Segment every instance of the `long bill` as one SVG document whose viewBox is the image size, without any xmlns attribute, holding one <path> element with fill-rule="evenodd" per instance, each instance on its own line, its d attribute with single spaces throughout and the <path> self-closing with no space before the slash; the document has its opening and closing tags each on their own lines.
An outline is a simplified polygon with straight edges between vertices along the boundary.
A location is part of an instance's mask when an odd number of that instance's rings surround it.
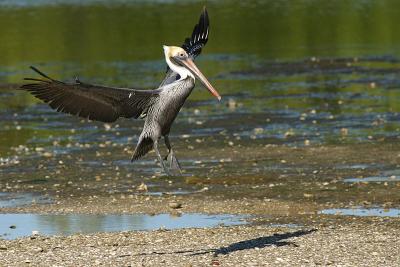
<svg viewBox="0 0 400 267">
<path fill-rule="evenodd" d="M 217 91 L 210 83 L 207 79 L 201 72 L 190 58 L 188 58 L 184 60 L 181 60 L 181 63 L 193 73 L 200 81 L 210 92 L 213 95 L 220 101 L 221 99 L 221 97 Z"/>
</svg>

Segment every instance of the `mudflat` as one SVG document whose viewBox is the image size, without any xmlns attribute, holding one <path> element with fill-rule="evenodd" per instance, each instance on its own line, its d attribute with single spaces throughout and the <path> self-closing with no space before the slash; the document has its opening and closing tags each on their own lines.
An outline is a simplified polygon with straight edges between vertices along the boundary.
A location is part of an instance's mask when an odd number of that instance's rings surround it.
<svg viewBox="0 0 400 267">
<path fill-rule="evenodd" d="M 123 213 L 144 212 L 151 213 L 166 212 L 178 217 L 181 213 L 195 212 L 216 213 L 233 213 L 254 214 L 248 220 L 250 224 L 246 225 L 228 227 L 220 226 L 215 228 L 143 231 L 129 231 L 105 233 L 77 234 L 66 236 L 50 236 L 35 235 L 14 240 L 0 240 L 0 252 L 1 264 L 5 266 L 19 266 L 23 265 L 42 266 L 218 266 L 341 266 L 398 266 L 400 262 L 400 219 L 387 217 L 360 217 L 318 214 L 316 205 L 303 206 L 297 203 L 250 199 L 242 200 L 223 200 L 208 196 L 143 196 L 130 199 L 120 199 L 101 197 L 94 202 L 86 202 L 82 199 L 67 201 L 60 201 L 56 204 L 34 205 L 29 207 L 13 209 L 3 209 L 2 212 L 71 213 Z M 169 206 L 172 201 L 182 203 L 182 208 L 174 209 Z"/>
</svg>

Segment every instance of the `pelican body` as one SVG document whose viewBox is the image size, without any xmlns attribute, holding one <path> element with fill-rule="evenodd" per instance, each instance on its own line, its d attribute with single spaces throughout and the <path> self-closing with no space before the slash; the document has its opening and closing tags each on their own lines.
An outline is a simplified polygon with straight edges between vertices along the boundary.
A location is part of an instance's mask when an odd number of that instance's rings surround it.
<svg viewBox="0 0 400 267">
<path fill-rule="evenodd" d="M 164 54 L 168 68 L 166 76 L 157 89 L 151 90 L 145 90 L 109 87 L 84 83 L 76 79 L 75 83 L 65 83 L 51 78 L 32 66 L 31 68 L 43 77 L 41 78 L 25 78 L 25 80 L 34 81 L 34 83 L 24 84 L 21 89 L 29 91 L 35 96 L 49 104 L 51 108 L 58 111 L 94 120 L 105 122 L 115 122 L 119 117 L 134 118 L 145 118 L 143 129 L 132 157 L 132 161 L 138 159 L 148 153 L 151 149 L 155 150 L 159 161 L 166 175 L 178 175 L 182 173 L 179 163 L 174 154 L 168 137 L 171 130 L 171 126 L 183 105 L 193 90 L 197 78 L 219 101 L 221 97 L 193 62 L 194 58 L 200 54 L 202 47 L 208 42 L 209 22 L 207 11 L 204 7 L 198 24 L 195 26 L 191 38 L 186 38 L 182 47 L 172 46 L 163 46 Z M 160 137 L 164 137 L 165 143 L 168 149 L 168 154 L 165 158 L 169 164 L 168 169 L 165 165 L 158 148 Z"/>
</svg>

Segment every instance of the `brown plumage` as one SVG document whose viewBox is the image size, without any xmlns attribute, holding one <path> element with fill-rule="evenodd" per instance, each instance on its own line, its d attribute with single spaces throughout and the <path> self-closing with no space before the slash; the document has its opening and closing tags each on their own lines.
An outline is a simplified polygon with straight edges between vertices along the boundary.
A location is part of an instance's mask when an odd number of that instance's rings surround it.
<svg viewBox="0 0 400 267">
<path fill-rule="evenodd" d="M 220 96 L 191 60 L 201 53 L 201 48 L 205 45 L 208 39 L 209 27 L 208 13 L 204 7 L 198 24 L 194 28 L 191 38 L 186 39 L 183 48 L 170 46 L 164 46 L 165 59 L 169 67 L 165 78 L 158 89 L 150 90 L 143 90 L 127 88 L 119 88 L 88 84 L 77 80 L 73 83 L 66 83 L 51 78 L 34 67 L 30 67 L 42 77 L 40 78 L 25 78 L 33 83 L 24 84 L 21 89 L 28 91 L 38 98 L 49 104 L 51 108 L 58 111 L 102 122 L 115 122 L 119 117 L 132 118 L 145 118 L 144 127 L 131 160 L 136 160 L 143 156 L 153 148 L 165 172 L 171 174 L 165 166 L 158 149 L 158 141 L 163 135 L 169 152 L 167 157 L 171 170 L 178 170 L 174 174 L 180 173 L 180 167 L 171 147 L 168 136 L 172 124 L 183 104 L 194 88 L 196 76 L 210 92 L 220 100 Z"/>
<path fill-rule="evenodd" d="M 37 82 L 22 85 L 21 88 L 32 93 L 36 97 L 49 104 L 51 108 L 61 112 L 67 113 L 92 120 L 104 122 L 115 122 L 119 117 L 132 118 L 137 118 L 146 111 L 149 106 L 159 96 L 159 90 L 141 90 L 125 88 L 118 88 L 95 85 L 84 83 L 78 80 L 74 83 L 67 83 L 52 79 L 34 67 L 30 67 L 43 77 L 41 78 L 26 78 L 24 79 Z"/>
</svg>

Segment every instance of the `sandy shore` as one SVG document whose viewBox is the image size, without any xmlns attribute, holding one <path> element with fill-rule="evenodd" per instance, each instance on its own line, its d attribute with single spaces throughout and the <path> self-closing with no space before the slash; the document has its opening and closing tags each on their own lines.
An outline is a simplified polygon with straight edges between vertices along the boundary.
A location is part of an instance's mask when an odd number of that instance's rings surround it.
<svg viewBox="0 0 400 267">
<path fill-rule="evenodd" d="M 105 233 L 89 235 L 77 235 L 66 237 L 44 237 L 28 238 L 12 241 L 0 241 L 0 247 L 1 262 L 3 266 L 19 266 L 23 265 L 42 266 L 95 266 L 99 265 L 108 266 L 317 266 L 400 266 L 400 233 L 398 228 L 388 227 L 382 224 L 366 224 L 352 223 L 347 225 L 313 228 L 306 227 L 296 228 L 257 226 L 222 227 L 211 229 L 188 229 L 172 231 L 166 231 Z"/>
<path fill-rule="evenodd" d="M 189 212 L 254 214 L 250 225 L 230 227 L 220 227 L 209 229 L 190 229 L 102 233 L 86 235 L 79 234 L 66 237 L 47 237 L 39 236 L 13 240 L 0 240 L 0 261 L 2 266 L 19 266 L 23 265 L 40 266 L 215 266 L 349 266 L 400 266 L 400 218 L 393 218 L 332 216 L 316 214 L 317 206 L 300 203 L 253 199 L 229 200 L 203 196 L 187 195 L 189 196 L 163 196 L 159 197 L 139 196 L 132 198 L 114 198 L 100 197 L 92 201 L 82 198 L 70 200 L 60 200 L 50 205 L 38 205 L 2 210 L 2 212 L 69 213 L 122 213 L 127 214 L 136 212 L 151 213 L 182 213 Z M 168 204 L 173 201 L 181 203 L 182 209 L 171 209 Z M 298 224 L 288 228 L 287 224 Z"/>
</svg>

